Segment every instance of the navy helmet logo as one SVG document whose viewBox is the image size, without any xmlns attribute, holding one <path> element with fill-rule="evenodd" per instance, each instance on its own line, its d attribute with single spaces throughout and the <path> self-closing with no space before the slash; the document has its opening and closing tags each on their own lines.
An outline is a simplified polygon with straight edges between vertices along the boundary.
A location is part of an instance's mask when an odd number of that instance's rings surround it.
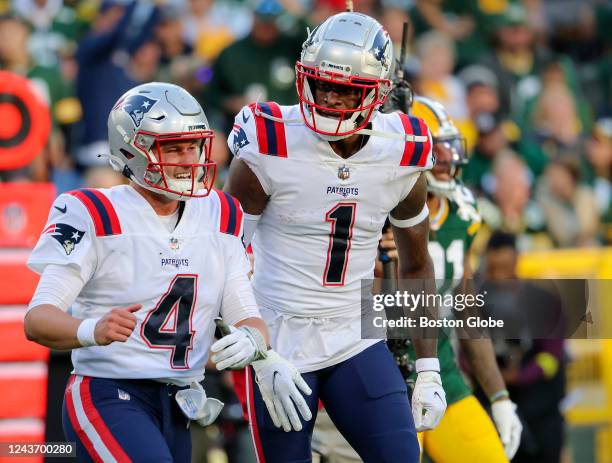
<svg viewBox="0 0 612 463">
<path fill-rule="evenodd" d="M 139 127 L 145 114 L 149 112 L 151 109 L 159 100 L 151 98 L 141 94 L 135 94 L 137 95 L 132 95 L 125 99 L 123 103 L 122 109 L 128 113 L 137 129 Z"/>
<path fill-rule="evenodd" d="M 61 223 L 56 223 L 48 226 L 43 232 L 43 234 L 48 234 L 60 243 L 64 249 L 67 255 L 71 254 L 75 247 L 82 239 L 85 233 L 67 224 Z"/>
<path fill-rule="evenodd" d="M 376 35 L 374 39 L 373 45 L 370 51 L 374 56 L 377 61 L 381 62 L 383 67 L 388 68 L 390 64 L 389 59 L 386 55 L 390 43 L 390 39 L 387 33 L 381 28 Z"/>
<path fill-rule="evenodd" d="M 233 128 L 234 135 L 233 142 L 233 151 L 236 156 L 239 150 L 249 144 L 249 140 L 248 139 L 245 131 L 240 126 L 235 124 Z"/>
</svg>

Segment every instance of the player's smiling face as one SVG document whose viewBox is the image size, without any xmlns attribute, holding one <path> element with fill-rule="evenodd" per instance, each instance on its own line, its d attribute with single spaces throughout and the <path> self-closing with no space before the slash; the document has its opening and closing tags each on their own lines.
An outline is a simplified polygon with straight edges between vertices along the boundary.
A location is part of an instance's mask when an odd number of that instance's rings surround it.
<svg viewBox="0 0 612 463">
<path fill-rule="evenodd" d="M 159 143 L 159 161 L 165 164 L 177 164 L 175 165 L 164 165 L 164 174 L 169 178 L 175 178 L 180 179 L 191 178 L 192 172 L 191 164 L 197 164 L 199 161 L 201 140 L 172 140 Z"/>
<path fill-rule="evenodd" d="M 315 95 L 314 95 L 315 103 L 323 107 L 330 108 L 330 110 L 316 109 L 318 113 L 326 117 L 339 119 L 342 113 L 333 110 L 339 110 L 356 109 L 361 101 L 362 97 L 362 89 L 353 87 L 347 85 L 337 84 L 320 80 L 314 80 Z M 347 117 L 351 117 L 352 113 L 348 113 Z"/>
</svg>

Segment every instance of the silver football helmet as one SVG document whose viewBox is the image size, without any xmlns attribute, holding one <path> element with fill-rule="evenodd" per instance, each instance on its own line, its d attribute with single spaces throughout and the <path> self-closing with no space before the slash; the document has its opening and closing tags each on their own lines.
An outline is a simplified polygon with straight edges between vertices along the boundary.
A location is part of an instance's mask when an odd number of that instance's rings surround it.
<svg viewBox="0 0 612 463">
<path fill-rule="evenodd" d="M 329 18 L 311 32 L 304 43 L 300 59 L 296 65 L 296 83 L 302 116 L 306 125 L 325 140 L 338 140 L 364 129 L 386 99 L 392 87 L 390 79 L 393 61 L 393 46 L 388 34 L 376 20 L 361 13 L 343 12 Z M 359 97 L 359 103 L 356 108 L 340 109 L 326 106 L 315 100 L 316 88 L 326 91 L 335 90 L 352 92 Z"/>
<path fill-rule="evenodd" d="M 142 187 L 170 198 L 183 200 L 208 195 L 212 188 L 216 171 L 216 164 L 210 160 L 210 156 L 213 134 L 203 110 L 197 100 L 184 89 L 176 85 L 165 83 L 152 82 L 135 87 L 124 94 L 115 104 L 108 117 L 108 126 L 111 166 Z M 197 161 L 193 163 L 170 163 L 163 160 L 160 144 L 172 141 L 198 141 L 199 153 Z M 189 167 L 189 172 L 182 172 L 180 178 L 172 177 L 165 172 L 165 168 L 171 166 Z"/>
</svg>

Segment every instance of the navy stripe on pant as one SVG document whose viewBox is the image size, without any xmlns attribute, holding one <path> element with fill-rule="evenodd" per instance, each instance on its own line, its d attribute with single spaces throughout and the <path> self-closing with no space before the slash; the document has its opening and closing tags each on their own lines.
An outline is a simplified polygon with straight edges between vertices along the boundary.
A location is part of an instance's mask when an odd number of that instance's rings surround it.
<svg viewBox="0 0 612 463">
<path fill-rule="evenodd" d="M 80 462 L 148 462 L 159 463 L 166 462 L 191 463 L 191 442 L 190 433 L 187 427 L 187 418 L 183 415 L 175 401 L 174 393 L 181 388 L 148 380 L 119 380 L 77 376 L 73 375 L 68 383 L 63 404 L 63 426 L 66 439 L 77 443 L 77 457 Z"/>
<path fill-rule="evenodd" d="M 304 423 L 302 431 L 285 432 L 274 426 L 250 371 L 247 377 L 249 392 L 247 396 L 254 443 L 256 447 L 259 463 L 306 463 L 311 461 L 311 438 L 316 416 L 318 400 L 320 398 L 332 420 L 338 429 L 366 463 L 418 463 L 420 452 L 405 383 L 385 342 L 379 342 L 353 357 L 334 366 L 301 375 L 313 391 L 306 399 L 313 414 L 312 420 Z"/>
</svg>

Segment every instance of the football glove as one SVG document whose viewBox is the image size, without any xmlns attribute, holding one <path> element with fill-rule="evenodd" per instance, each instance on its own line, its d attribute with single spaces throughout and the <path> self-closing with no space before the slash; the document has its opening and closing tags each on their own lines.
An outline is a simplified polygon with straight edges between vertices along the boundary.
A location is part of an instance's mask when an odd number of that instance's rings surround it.
<svg viewBox="0 0 612 463">
<path fill-rule="evenodd" d="M 391 113 L 399 110 L 400 111 L 407 114 L 412 104 L 414 94 L 410 85 L 405 79 L 394 79 L 393 87 L 381 110 L 383 113 Z"/>
<path fill-rule="evenodd" d="M 302 394 L 310 395 L 312 391 L 293 365 L 272 350 L 268 350 L 265 359 L 252 362 L 261 395 L 275 426 L 283 428 L 285 432 L 289 432 L 293 429 L 299 431 L 303 428 L 298 412 L 306 422 L 312 418 L 311 412 Z"/>
<path fill-rule="evenodd" d="M 243 326 L 239 327 L 224 325 L 224 327 L 229 333 L 214 343 L 210 348 L 213 353 L 211 360 L 215 363 L 217 370 L 232 369 L 241 369 L 255 360 L 264 358 L 267 347 L 262 334 L 257 329 L 247 326 Z"/>
<path fill-rule="evenodd" d="M 523 426 L 516 412 L 517 406 L 509 399 L 495 401 L 491 405 L 491 409 L 494 422 L 500 436 L 507 457 L 511 460 L 514 456 L 519 448 Z"/>
<path fill-rule="evenodd" d="M 416 431 L 420 432 L 435 428 L 444 414 L 447 405 L 444 391 L 439 373 L 435 371 L 423 371 L 418 373 L 412 396 L 412 410 Z"/>
</svg>

